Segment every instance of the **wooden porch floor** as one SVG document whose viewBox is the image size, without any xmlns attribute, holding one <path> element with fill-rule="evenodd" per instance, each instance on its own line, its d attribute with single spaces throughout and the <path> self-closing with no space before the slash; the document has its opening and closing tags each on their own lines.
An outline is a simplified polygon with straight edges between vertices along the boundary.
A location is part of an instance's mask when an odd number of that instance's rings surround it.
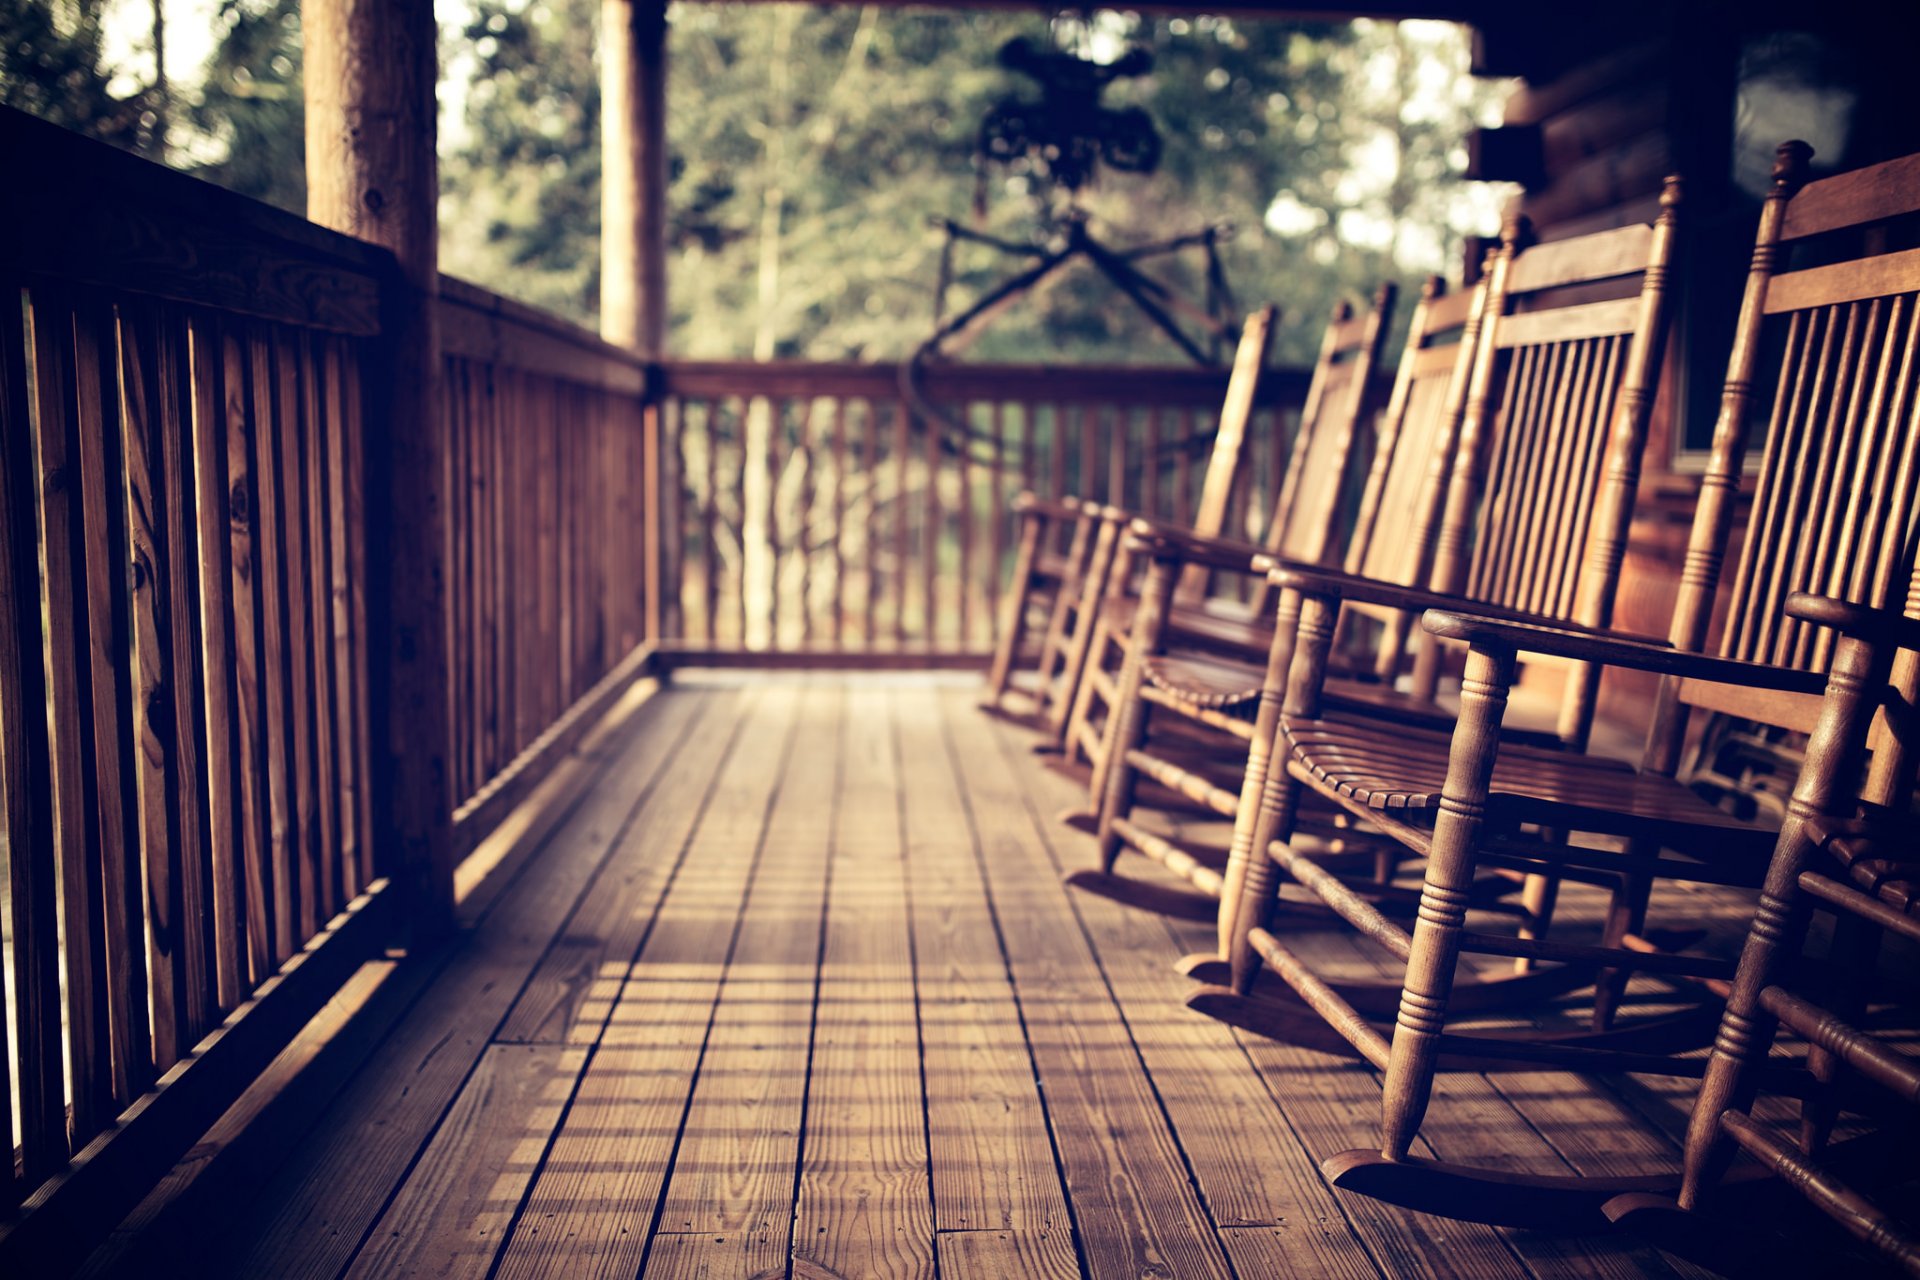
<svg viewBox="0 0 1920 1280">
<path fill-rule="evenodd" d="M 295 1276 L 1392 1277 L 1618 1277 L 1677 1274 L 1660 1254 L 1612 1237 L 1570 1239 L 1439 1221 L 1328 1190 L 1317 1172 L 1322 1157 L 1373 1141 L 1380 1087 L 1373 1071 L 1248 1038 L 1186 1011 L 1174 957 L 1210 943 L 1207 929 L 1154 919 L 1063 888 L 1059 875 L 1090 858 L 1089 842 L 1055 821 L 1075 790 L 1034 763 L 1026 735 L 975 711 L 975 682 L 955 676 L 681 676 L 603 744 L 599 778 L 507 885 L 467 900 L 470 931 L 437 966 L 379 997 L 396 1004 L 382 1039 L 293 1127 L 305 1130 L 190 1232 L 197 1274 Z M 1435 1155 L 1541 1171 L 1632 1172 L 1674 1163 L 1685 1086 L 1600 1085 L 1563 1074 L 1448 1077 L 1426 1129 Z M 93 1270 L 144 1275 L 150 1241 L 130 1221 Z M 1371 957 L 1331 932 L 1313 945 L 1362 973 Z"/>
</svg>

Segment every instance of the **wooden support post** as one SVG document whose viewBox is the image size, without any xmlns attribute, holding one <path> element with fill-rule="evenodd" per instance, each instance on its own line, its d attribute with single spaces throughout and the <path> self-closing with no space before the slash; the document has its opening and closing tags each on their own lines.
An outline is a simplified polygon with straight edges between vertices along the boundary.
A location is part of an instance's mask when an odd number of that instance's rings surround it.
<svg viewBox="0 0 1920 1280">
<path fill-rule="evenodd" d="M 437 298 L 436 30 L 431 0 L 305 0 L 303 7 L 308 215 L 313 221 L 382 246 L 393 252 L 400 270 L 385 302 L 379 357 L 366 385 L 365 498 L 372 808 L 380 873 L 392 875 L 405 894 L 405 916 L 415 941 L 435 935 L 451 925 L 453 860 L 445 594 L 447 426 L 442 413 Z"/>
<path fill-rule="evenodd" d="M 666 0 L 603 0 L 601 33 L 602 149 L 601 335 L 654 360 L 664 354 L 667 326 L 666 291 L 666 208 L 667 169 L 666 116 Z M 642 583 L 646 639 L 662 639 L 671 565 L 665 564 L 666 520 L 676 517 L 677 504 L 665 490 L 668 474 L 662 463 L 663 411 L 657 400 L 650 398 L 643 411 L 646 500 L 642 507 Z"/>
<path fill-rule="evenodd" d="M 666 129 L 666 0 L 602 0 L 601 62 L 603 122 L 601 333 L 611 343 L 628 347 L 651 359 L 663 354 L 667 326 L 665 261 L 667 162 Z"/>
</svg>

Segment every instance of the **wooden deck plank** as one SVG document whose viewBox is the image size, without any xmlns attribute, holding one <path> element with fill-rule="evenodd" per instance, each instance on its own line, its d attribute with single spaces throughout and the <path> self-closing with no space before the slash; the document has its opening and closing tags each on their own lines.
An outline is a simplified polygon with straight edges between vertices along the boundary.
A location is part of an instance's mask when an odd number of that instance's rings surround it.
<svg viewBox="0 0 1920 1280">
<path fill-rule="evenodd" d="M 947 719 L 955 757 L 963 772 L 989 889 L 1000 908 L 1009 959 L 1068 1189 L 1085 1266 L 1093 1277 L 1168 1274 L 1184 1277 L 1227 1276 L 1232 1273 L 1211 1222 L 1194 1191 L 1174 1136 L 1130 1038 L 1116 1015 L 1103 977 L 1044 850 L 1023 797 L 1021 777 L 1042 772 L 1007 753 L 986 718 L 960 713 Z"/>
<path fill-rule="evenodd" d="M 411 1277 L 484 1277 L 585 1062 L 588 1051 L 583 1046 L 496 1044 L 488 1048 L 401 1190 L 381 1218 L 347 1274 L 360 1280 Z"/>
<path fill-rule="evenodd" d="M 908 896 L 900 810 L 900 781 L 887 688 L 857 683 L 849 693 L 844 771 L 845 802 L 835 814 L 824 942 L 793 1247 L 794 1258 L 840 1276 L 931 1277 L 934 1273 L 933 1228 Z"/>
<path fill-rule="evenodd" d="M 1171 1121 L 1204 1202 L 1236 1269 L 1244 1274 L 1367 1277 L 1380 1274 L 1362 1244 L 1352 1234 L 1316 1163 L 1262 1084 L 1230 1030 L 1192 1015 L 1181 1003 L 1190 987 L 1171 967 L 1182 951 L 1161 920 L 1091 895 L 1075 895 L 1070 904 L 1094 948 L 1125 1023 Z M 1041 827 L 1039 844 L 1057 878 L 1070 857 L 1091 858 L 1090 841 L 1056 823 Z M 1051 812 L 1073 788 L 1053 774 L 1034 771 L 1029 786 L 1030 808 Z"/>
<path fill-rule="evenodd" d="M 1015 1276 L 1025 1280 L 1064 1280 L 1081 1275 L 1069 1233 L 1063 1229 L 1046 1231 L 964 1231 L 939 1233 L 936 1244 L 941 1276 L 946 1280 L 1004 1280 Z"/>
<path fill-rule="evenodd" d="M 735 725 L 712 720 L 712 729 L 698 734 L 663 773 L 642 822 L 629 825 L 588 892 L 584 894 L 515 1000 L 494 1039 L 502 1042 L 593 1043 L 597 1040 L 649 930 L 657 927 L 661 898 L 697 825 L 703 841 L 715 833 L 709 822 L 711 784 L 721 773 Z M 741 839 L 737 816 L 729 815 L 730 839 Z M 734 697 L 717 692 L 690 696 Z M 713 797 L 716 805 L 728 798 L 722 793 Z"/>
<path fill-rule="evenodd" d="M 760 1231 L 726 1234 L 659 1232 L 652 1241 L 643 1275 L 649 1280 L 763 1280 L 786 1276 L 787 1232 L 783 1229 L 776 1238 Z"/>
<path fill-rule="evenodd" d="M 622 827 L 649 798 L 648 786 L 685 737 L 702 722 L 723 726 L 736 710 L 731 699 L 667 695 L 638 717 L 632 736 L 610 766 L 606 777 L 620 781 L 597 789 L 553 837 L 534 869 L 486 915 L 438 981 L 403 1018 L 393 1036 L 316 1122 L 312 1138 L 298 1147 L 265 1188 L 248 1218 L 212 1245 L 225 1248 L 232 1274 L 285 1277 L 337 1275 L 346 1265 L 476 1063 L 506 1007 L 602 862 Z"/>
<path fill-rule="evenodd" d="M 640 1265 L 700 1062 L 740 911 L 749 886 L 768 809 L 780 779 L 800 699 L 797 685 L 763 687 L 734 750 L 717 773 L 713 795 L 687 849 L 683 873 L 675 877 L 623 987 L 498 1261 L 497 1276 L 634 1276 Z"/>
<path fill-rule="evenodd" d="M 899 698 L 899 751 L 906 794 L 905 830 L 918 984 L 936 1228 L 943 1233 L 1014 1232 L 1023 1258 L 1056 1235 L 1072 1257 L 1071 1224 L 1007 964 L 972 841 L 967 810 L 942 723 L 948 701 L 920 688 Z M 962 1247 L 966 1256 L 994 1256 L 987 1245 L 975 1241 Z"/>
<path fill-rule="evenodd" d="M 823 683 L 811 690 L 797 730 L 798 743 L 768 823 L 764 848 L 741 919 L 741 925 L 660 1214 L 660 1233 L 647 1261 L 647 1274 L 747 1276 L 783 1263 L 788 1256 L 826 893 L 826 855 L 837 799 L 843 690 Z"/>
</svg>

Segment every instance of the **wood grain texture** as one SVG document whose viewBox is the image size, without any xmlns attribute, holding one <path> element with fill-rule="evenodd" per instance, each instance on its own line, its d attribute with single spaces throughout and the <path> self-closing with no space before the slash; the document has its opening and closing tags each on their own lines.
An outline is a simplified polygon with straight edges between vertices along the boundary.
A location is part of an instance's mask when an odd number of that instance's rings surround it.
<svg viewBox="0 0 1920 1280">
<path fill-rule="evenodd" d="M 395 1198 L 380 1217 L 346 1275 L 352 1277 L 484 1277 L 586 1061 L 587 1050 L 580 1046 L 495 1044 L 486 1050 Z"/>
<path fill-rule="evenodd" d="M 919 1000 L 935 1223 L 942 1233 L 1016 1232 L 1029 1248 L 1035 1239 L 1068 1237 L 1070 1221 L 995 916 L 985 890 L 968 811 L 943 719 L 952 712 L 952 700 L 916 690 L 899 699 L 898 735 Z"/>
<path fill-rule="evenodd" d="M 537 876 L 528 877 L 479 921 L 466 944 L 471 960 L 450 966 L 320 1121 L 317 1140 L 301 1148 L 260 1190 L 255 1210 L 225 1244 L 224 1268 L 231 1274 L 335 1275 L 345 1266 L 471 1071 L 512 998 L 607 856 L 618 832 L 643 811 L 653 777 L 710 705 L 669 697 L 658 700 L 640 720 L 653 732 L 635 732 L 606 771 L 623 782 L 595 792 L 550 839 Z"/>
<path fill-rule="evenodd" d="M 503 1042 L 595 1042 L 633 961 L 654 923 L 659 901 L 704 810 L 710 781 L 715 777 L 733 740 L 732 726 L 714 722 L 709 731 L 691 739 L 665 769 L 646 810 L 647 824 L 624 829 L 607 863 L 521 989 L 495 1038 Z"/>
<path fill-rule="evenodd" d="M 935 1240 L 941 1275 L 949 1280 L 993 1280 L 1015 1276 L 1037 1280 L 1063 1280 L 1081 1275 L 1069 1230 L 1063 1227 L 1042 1231 L 973 1230 L 941 1232 Z"/>
<path fill-rule="evenodd" d="M 995 742 L 995 728 L 972 716 L 956 716 L 948 721 L 974 810 L 990 893 L 1020 923 L 1006 930 L 1007 952 L 1090 1276 L 1137 1276 L 1157 1267 L 1181 1277 L 1232 1274 L 1204 1208 L 1185 1172 L 1183 1158 L 1134 1045 L 1112 1009 L 1112 998 L 1051 865 L 1035 850 L 1036 820 L 1021 793 L 1011 737 Z"/>
<path fill-rule="evenodd" d="M 756 700 L 685 854 L 685 872 L 673 879 L 644 945 L 605 1017 L 605 1028 L 499 1260 L 499 1276 L 632 1276 L 640 1265 L 711 1026 L 741 904 L 757 862 L 768 813 L 797 716 L 797 690 L 775 687 Z"/>
<path fill-rule="evenodd" d="M 788 1255 L 827 883 L 822 864 L 839 799 L 842 694 L 836 687 L 808 687 L 800 711 L 797 740 L 770 813 L 763 852 L 741 910 L 739 929 L 659 1217 L 661 1232 L 683 1235 L 675 1250 L 686 1259 L 669 1269 L 685 1274 L 699 1239 L 700 1267 L 719 1267 L 721 1257 L 732 1256 L 730 1275 L 749 1275 Z M 662 1266 L 657 1247 L 647 1264 L 650 1275 Z"/>
<path fill-rule="evenodd" d="M 849 698 L 844 787 L 849 796 L 865 798 L 839 808 L 832 839 L 829 895 L 798 1196 L 794 1212 L 794 1256 L 838 1275 L 932 1276 L 934 1267 L 924 1104 L 921 1086 L 913 953 L 899 805 L 899 774 L 889 701 L 880 690 L 861 688 Z"/>
</svg>

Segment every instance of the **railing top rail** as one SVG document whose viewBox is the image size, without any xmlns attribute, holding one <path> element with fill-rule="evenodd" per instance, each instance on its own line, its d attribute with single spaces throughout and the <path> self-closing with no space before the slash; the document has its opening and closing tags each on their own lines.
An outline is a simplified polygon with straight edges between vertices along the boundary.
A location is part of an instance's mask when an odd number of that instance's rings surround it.
<svg viewBox="0 0 1920 1280">
<path fill-rule="evenodd" d="M 625 394 L 642 395 L 647 389 L 648 365 L 638 354 L 605 341 L 588 329 L 444 273 L 440 278 L 439 293 L 442 349 L 446 355 L 483 360 Z"/>
<path fill-rule="evenodd" d="M 1049 403 L 1121 403 L 1133 401 L 1218 408 L 1228 379 L 1229 369 L 1150 366 L 962 363 L 922 369 L 921 388 L 936 400 L 995 399 Z M 658 364 L 660 391 L 691 400 L 750 395 L 898 398 L 898 364 L 882 363 L 671 359 Z M 1311 374 L 1307 369 L 1275 369 L 1263 382 L 1260 403 L 1268 407 L 1300 402 Z"/>
<path fill-rule="evenodd" d="M 379 248 L 11 109 L 0 108 L 0 151 L 20 186 L 0 206 L 0 271 L 102 286 L 328 331 L 367 336 L 381 331 L 381 282 L 397 273 L 391 255 Z M 60 175 L 60 181 L 31 182 L 33 174 Z"/>
</svg>

